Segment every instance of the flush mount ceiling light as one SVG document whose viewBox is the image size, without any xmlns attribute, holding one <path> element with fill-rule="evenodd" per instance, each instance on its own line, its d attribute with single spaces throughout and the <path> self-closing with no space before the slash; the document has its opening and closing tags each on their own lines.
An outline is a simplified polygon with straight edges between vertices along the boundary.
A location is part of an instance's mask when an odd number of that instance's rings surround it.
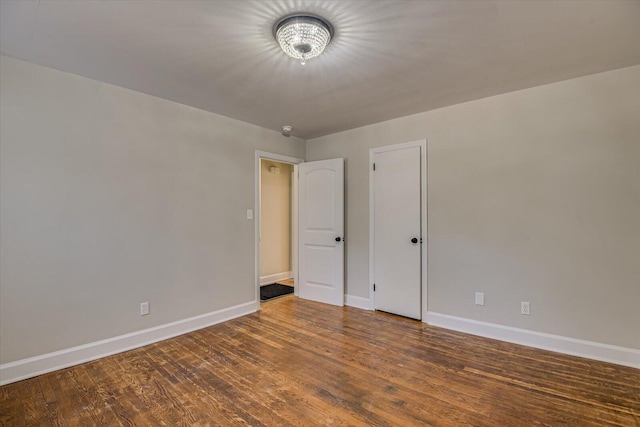
<svg viewBox="0 0 640 427">
<path fill-rule="evenodd" d="M 275 38 L 284 52 L 291 57 L 299 60 L 303 66 L 308 59 L 314 58 L 322 53 L 331 40 L 334 33 L 332 25 L 324 19 L 315 15 L 305 14 L 288 15 L 278 20 L 273 27 L 273 33 Z"/>
</svg>

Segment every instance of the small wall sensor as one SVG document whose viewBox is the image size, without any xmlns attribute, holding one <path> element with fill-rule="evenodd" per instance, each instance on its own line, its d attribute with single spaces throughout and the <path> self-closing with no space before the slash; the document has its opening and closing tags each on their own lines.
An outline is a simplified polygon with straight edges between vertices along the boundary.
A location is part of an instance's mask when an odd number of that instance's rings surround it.
<svg viewBox="0 0 640 427">
<path fill-rule="evenodd" d="M 286 126 L 282 126 L 282 135 L 289 137 L 291 134 L 293 128 L 291 127 L 293 126 L 284 125 Z"/>
</svg>

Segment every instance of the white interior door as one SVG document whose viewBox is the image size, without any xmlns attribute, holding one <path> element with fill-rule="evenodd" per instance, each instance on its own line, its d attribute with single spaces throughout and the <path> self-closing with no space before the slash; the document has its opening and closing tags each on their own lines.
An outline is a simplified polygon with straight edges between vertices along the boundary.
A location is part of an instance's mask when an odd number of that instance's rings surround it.
<svg viewBox="0 0 640 427">
<path fill-rule="evenodd" d="M 299 177 L 298 187 L 299 191 L 299 236 L 298 259 L 299 297 L 340 306 L 344 304 L 344 162 L 342 158 L 302 163 L 298 165 Z"/>
<path fill-rule="evenodd" d="M 421 203 L 421 146 L 411 146 L 372 153 L 375 169 L 372 174 L 373 218 L 373 265 L 374 301 L 375 309 L 417 319 L 421 319 L 421 260 L 422 256 Z"/>
</svg>

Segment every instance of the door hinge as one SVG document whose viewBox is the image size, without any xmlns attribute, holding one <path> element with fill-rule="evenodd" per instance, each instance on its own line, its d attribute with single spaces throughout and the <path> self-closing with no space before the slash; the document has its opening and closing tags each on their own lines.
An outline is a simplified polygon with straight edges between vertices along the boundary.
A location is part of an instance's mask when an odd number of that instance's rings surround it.
<svg viewBox="0 0 640 427">
<path fill-rule="evenodd" d="M 377 164 L 373 163 L 373 171 L 377 170 L 376 169 L 376 165 Z"/>
<path fill-rule="evenodd" d="M 373 286 L 373 290 L 375 293 L 376 289 L 376 286 L 374 282 Z"/>
</svg>

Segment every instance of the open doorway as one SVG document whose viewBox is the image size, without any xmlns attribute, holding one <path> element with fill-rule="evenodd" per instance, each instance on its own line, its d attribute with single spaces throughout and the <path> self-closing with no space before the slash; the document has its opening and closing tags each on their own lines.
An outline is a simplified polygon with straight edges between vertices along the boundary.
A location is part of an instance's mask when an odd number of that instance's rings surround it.
<svg viewBox="0 0 640 427">
<path fill-rule="evenodd" d="M 261 302 L 294 292 L 292 260 L 292 199 L 293 165 L 268 159 L 260 159 L 260 211 L 259 215 L 260 225 L 260 240 L 259 244 L 260 258 L 259 270 L 261 291 Z"/>
<path fill-rule="evenodd" d="M 297 179 L 295 178 L 296 164 L 303 160 L 264 152 L 256 152 L 256 289 L 256 301 L 260 302 L 262 297 L 276 297 L 289 293 L 297 293 L 296 283 L 297 267 Z"/>
</svg>

